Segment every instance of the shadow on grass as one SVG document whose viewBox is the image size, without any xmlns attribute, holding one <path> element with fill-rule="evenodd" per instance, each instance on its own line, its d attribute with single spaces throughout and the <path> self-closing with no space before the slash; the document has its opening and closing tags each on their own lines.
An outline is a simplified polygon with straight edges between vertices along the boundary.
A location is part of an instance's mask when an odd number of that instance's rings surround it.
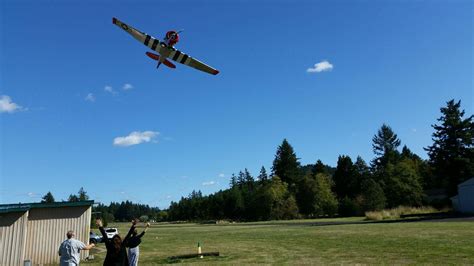
<svg viewBox="0 0 474 266">
<path fill-rule="evenodd" d="M 423 214 L 405 215 L 398 219 L 377 220 L 377 221 L 372 220 L 352 221 L 326 221 L 328 222 L 321 221 L 293 222 L 287 222 L 289 223 L 281 222 L 267 222 L 259 224 L 260 223 L 241 223 L 236 225 L 245 226 L 255 226 L 253 225 L 267 226 L 265 225 L 272 226 L 280 225 L 287 226 L 323 226 L 346 225 L 369 224 L 378 224 L 401 223 L 422 222 L 426 221 L 437 222 L 462 222 L 460 221 L 474 222 L 474 215 L 465 215 L 457 213 L 447 212 L 445 213 L 435 213 Z"/>
<path fill-rule="evenodd" d="M 254 222 L 240 222 L 224 224 L 198 223 L 190 223 L 168 224 L 161 228 L 179 228 L 192 226 L 201 227 L 210 226 L 208 227 L 217 226 L 292 226 L 322 226 L 345 225 L 368 224 L 378 224 L 418 222 L 423 222 L 427 221 L 436 222 L 474 222 L 474 214 L 463 214 L 451 212 L 443 212 L 441 213 L 413 214 L 407 215 L 402 215 L 400 219 L 374 220 L 344 221 L 300 221 L 296 220 L 289 222 L 276 221 L 274 222 L 270 221 Z"/>
<path fill-rule="evenodd" d="M 162 264 L 168 264 L 189 263 L 200 262 L 207 263 L 224 262 L 229 260 L 226 257 L 221 255 L 222 256 L 205 257 L 202 259 L 198 258 L 178 259 L 173 258 L 169 257 L 161 259 L 162 260 L 157 261 L 157 263 Z"/>
</svg>

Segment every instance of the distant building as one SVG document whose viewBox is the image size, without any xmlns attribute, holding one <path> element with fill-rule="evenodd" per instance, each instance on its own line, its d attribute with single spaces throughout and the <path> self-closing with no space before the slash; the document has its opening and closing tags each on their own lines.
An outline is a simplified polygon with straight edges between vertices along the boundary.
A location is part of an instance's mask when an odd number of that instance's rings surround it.
<svg viewBox="0 0 474 266">
<path fill-rule="evenodd" d="M 87 244 L 89 239 L 91 216 L 91 207 L 94 201 L 82 201 L 80 202 L 33 203 L 19 204 L 8 204 L 0 205 L 0 265 L 7 265 L 12 266 L 23 265 L 25 260 L 30 260 L 32 265 L 53 264 L 59 265 L 58 248 L 62 241 L 66 239 L 66 234 L 68 230 L 74 230 L 75 234 L 75 238 Z M 88 257 L 88 250 L 81 252 L 81 259 Z"/>
<path fill-rule="evenodd" d="M 467 213 L 474 213 L 474 177 L 473 177 L 458 185 L 458 195 L 455 196 L 451 198 L 452 203 L 455 210 L 460 212 Z"/>
</svg>

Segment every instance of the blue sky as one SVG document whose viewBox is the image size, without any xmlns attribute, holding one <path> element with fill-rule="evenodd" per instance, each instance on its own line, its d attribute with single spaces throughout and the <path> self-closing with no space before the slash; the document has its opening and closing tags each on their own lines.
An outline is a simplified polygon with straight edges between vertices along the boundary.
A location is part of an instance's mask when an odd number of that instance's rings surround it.
<svg viewBox="0 0 474 266">
<path fill-rule="evenodd" d="M 439 108 L 452 98 L 462 100 L 462 105 L 468 114 L 473 114 L 473 24 L 472 1 L 161 1 L 5 1 L 0 3 L 0 109 L 1 158 L 0 203 L 36 201 L 49 190 L 60 201 L 83 186 L 92 199 L 105 203 L 127 199 L 164 208 L 196 188 L 206 194 L 227 187 L 230 175 L 246 167 L 255 175 L 263 164 L 269 171 L 277 147 L 285 137 L 292 144 L 302 164 L 314 163 L 318 159 L 335 167 L 338 155 L 362 156 L 367 162 L 372 159 L 371 139 L 383 122 L 389 124 L 410 149 L 426 159 L 425 147 L 431 144 L 432 125 L 440 115 Z M 147 48 L 110 23 L 113 16 L 160 39 L 169 29 L 185 29 L 176 48 L 219 69 L 221 74 L 212 76 L 178 64 L 177 69 L 155 68 L 155 62 L 145 56 Z M 321 72 L 307 72 L 323 61 Z"/>
</svg>

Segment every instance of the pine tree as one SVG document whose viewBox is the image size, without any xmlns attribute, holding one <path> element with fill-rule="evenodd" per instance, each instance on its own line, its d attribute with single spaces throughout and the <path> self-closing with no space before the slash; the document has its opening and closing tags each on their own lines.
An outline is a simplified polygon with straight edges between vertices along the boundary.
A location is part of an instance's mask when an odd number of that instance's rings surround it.
<svg viewBox="0 0 474 266">
<path fill-rule="evenodd" d="M 372 143 L 373 150 L 376 156 L 373 162 L 374 167 L 378 168 L 380 167 L 384 167 L 387 163 L 391 162 L 395 162 L 399 155 L 397 149 L 401 142 L 398 137 L 388 125 L 384 124 L 378 131 L 376 135 L 372 138 L 373 144 Z"/>
<path fill-rule="evenodd" d="M 387 200 L 388 207 L 396 207 L 400 205 L 417 206 L 421 204 L 424 197 L 422 183 L 422 178 L 417 164 L 414 160 L 415 156 L 406 146 L 404 149 L 404 156 L 400 155 L 397 149 L 401 142 L 391 128 L 384 124 L 373 138 L 373 150 L 377 157 L 373 160 L 374 176 L 383 190 Z"/>
<path fill-rule="evenodd" d="M 420 159 L 420 157 L 415 154 L 405 145 L 404 145 L 402 149 L 401 156 L 403 158 L 416 159 Z"/>
<path fill-rule="evenodd" d="M 244 177 L 245 183 L 253 183 L 255 181 L 253 177 L 250 173 L 246 167 L 244 170 Z"/>
<path fill-rule="evenodd" d="M 45 203 L 51 203 L 55 202 L 55 200 L 51 192 L 48 192 L 47 194 L 42 197 L 42 201 L 40 202 Z"/>
<path fill-rule="evenodd" d="M 326 165 L 323 164 L 321 160 L 318 159 L 312 170 L 313 175 L 319 174 L 320 173 L 325 174 L 329 174 L 328 170 Z"/>
<path fill-rule="evenodd" d="M 442 124 L 438 125 L 432 125 L 435 131 L 432 136 L 433 144 L 425 149 L 428 153 L 430 160 L 430 164 L 433 166 L 439 185 L 446 188 L 450 196 L 457 194 L 457 185 L 474 175 L 474 114 L 464 119 L 465 111 L 461 109 L 461 101 L 455 103 L 454 99 L 447 102 L 447 106 L 440 109 L 442 114 L 438 121 Z"/>
<path fill-rule="evenodd" d="M 236 186 L 237 184 L 237 178 L 234 173 L 231 175 L 229 186 L 230 184 L 230 188 L 232 188 Z"/>
<path fill-rule="evenodd" d="M 315 211 L 315 207 L 317 190 L 317 186 L 316 181 L 314 177 L 310 172 L 303 177 L 301 181 L 298 185 L 298 189 L 296 195 L 296 199 L 300 213 L 309 217 L 313 215 Z"/>
<path fill-rule="evenodd" d="M 227 217 L 231 219 L 240 220 L 242 217 L 245 208 L 244 201 L 242 194 L 242 192 L 236 185 L 234 188 L 227 190 L 227 192 L 225 196 L 224 197 L 224 213 Z"/>
<path fill-rule="evenodd" d="M 84 187 L 81 187 L 78 193 L 78 200 L 81 201 L 87 201 L 89 198 L 89 196 L 88 196 L 86 191 L 82 188 Z"/>
<path fill-rule="evenodd" d="M 362 181 L 367 179 L 371 177 L 370 169 L 367 164 L 362 158 L 363 157 L 358 156 L 354 165 L 355 172 L 356 172 L 358 176 L 357 181 L 358 179 L 358 183 L 362 183 Z"/>
<path fill-rule="evenodd" d="M 266 170 L 264 166 L 262 166 L 260 172 L 259 176 L 257 178 L 258 181 L 262 183 L 266 183 L 268 180 L 268 176 Z"/>
<path fill-rule="evenodd" d="M 68 199 L 69 202 L 78 202 L 79 200 L 78 196 L 73 194 L 70 194 L 69 198 Z"/>
<path fill-rule="evenodd" d="M 352 161 L 350 157 L 342 155 L 343 156 L 339 156 L 335 173 L 333 177 L 334 183 L 335 183 L 334 190 L 339 199 L 342 199 L 347 196 L 347 197 L 351 198 L 355 196 L 359 190 L 358 185 L 356 178 L 357 178 L 356 172 Z"/>
<path fill-rule="evenodd" d="M 361 200 L 360 196 L 363 192 L 363 188 L 362 185 L 366 180 L 373 179 L 373 176 L 368 165 L 367 164 L 362 158 L 363 157 L 358 156 L 355 163 L 354 164 L 353 168 L 355 177 L 354 178 L 353 195 L 356 195 L 354 203 L 358 205 L 361 205 Z M 359 210 L 361 209 L 361 206 L 358 206 Z"/>
<path fill-rule="evenodd" d="M 298 180 L 299 176 L 299 168 L 300 164 L 292 147 L 285 138 L 282 143 L 278 148 L 273 163 L 272 171 L 273 175 L 277 175 L 282 181 L 288 184 L 290 188 L 296 184 Z"/>
<path fill-rule="evenodd" d="M 244 172 L 240 171 L 239 172 L 237 178 L 237 184 L 240 189 L 242 189 L 245 183 L 245 176 Z"/>
<path fill-rule="evenodd" d="M 250 173 L 246 167 L 244 170 L 244 181 L 247 187 L 250 191 L 252 191 L 254 186 L 255 181 L 253 177 Z"/>
</svg>

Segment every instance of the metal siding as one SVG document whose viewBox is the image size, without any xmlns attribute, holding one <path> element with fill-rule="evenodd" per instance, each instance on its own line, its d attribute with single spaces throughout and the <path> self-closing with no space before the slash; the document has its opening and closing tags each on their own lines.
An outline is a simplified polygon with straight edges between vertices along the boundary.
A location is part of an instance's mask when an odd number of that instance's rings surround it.
<svg viewBox="0 0 474 266">
<path fill-rule="evenodd" d="M 0 218 L 0 265 L 22 265 L 24 257 L 25 236 L 27 231 L 27 223 L 28 211 L 20 213 L 10 213 L 2 214 Z M 12 220 L 11 223 L 6 220 Z"/>
<path fill-rule="evenodd" d="M 474 185 L 464 185 L 458 187 L 459 192 L 458 196 L 459 208 L 461 212 L 470 213 L 474 213 Z"/>
<path fill-rule="evenodd" d="M 82 239 L 84 240 L 83 242 L 87 244 L 89 243 L 90 235 L 90 225 L 92 217 L 92 209 L 93 208 L 89 207 L 86 212 L 84 216 L 84 222 L 82 223 L 85 228 L 85 230 L 83 230 L 84 234 Z M 81 252 L 81 259 L 84 259 L 89 256 L 89 251 L 87 250 L 85 250 Z"/>
<path fill-rule="evenodd" d="M 60 245 L 66 238 L 66 234 L 68 230 L 73 230 L 77 234 L 75 238 L 87 244 L 89 239 L 90 222 L 91 214 L 91 206 L 80 206 L 78 207 L 40 208 L 30 209 L 30 219 L 28 220 L 27 245 L 25 258 L 31 259 L 33 264 L 55 264 L 59 263 L 58 249 Z M 83 260 L 89 253 L 82 250 L 81 257 Z"/>
</svg>

